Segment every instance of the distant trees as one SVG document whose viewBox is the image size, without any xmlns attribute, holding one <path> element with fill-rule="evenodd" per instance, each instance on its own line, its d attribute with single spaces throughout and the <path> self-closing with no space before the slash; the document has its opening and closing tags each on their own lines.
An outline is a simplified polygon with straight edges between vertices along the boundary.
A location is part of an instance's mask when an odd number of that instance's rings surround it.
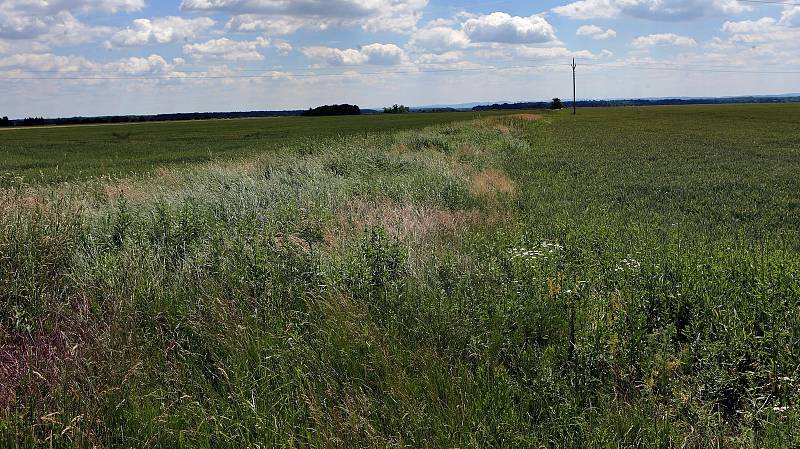
<svg viewBox="0 0 800 449">
<path fill-rule="evenodd" d="M 554 98 L 551 103 L 550 105 L 550 109 L 554 110 L 558 110 L 563 109 L 563 105 L 561 99 L 559 98 Z"/>
<path fill-rule="evenodd" d="M 343 104 L 339 105 L 326 105 L 304 111 L 301 115 L 306 117 L 325 116 L 337 116 L 356 115 L 360 115 L 361 111 L 359 107 L 355 105 Z"/>
<path fill-rule="evenodd" d="M 46 123 L 44 118 L 42 117 L 28 117 L 30 118 L 25 118 L 22 123 L 22 126 L 38 126 L 45 125 Z"/>
<path fill-rule="evenodd" d="M 5 116 L 0 119 L 0 127 L 8 127 L 12 126 L 11 122 L 7 116 Z"/>
<path fill-rule="evenodd" d="M 389 114 L 399 114 L 406 113 L 410 112 L 410 108 L 406 106 L 396 104 L 390 107 L 384 108 L 384 113 Z"/>
</svg>

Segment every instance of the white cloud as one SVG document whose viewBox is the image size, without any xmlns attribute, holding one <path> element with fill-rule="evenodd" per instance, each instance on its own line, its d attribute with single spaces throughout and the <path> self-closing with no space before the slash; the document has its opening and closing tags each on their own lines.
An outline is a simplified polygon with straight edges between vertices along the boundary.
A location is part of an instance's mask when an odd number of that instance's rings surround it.
<svg viewBox="0 0 800 449">
<path fill-rule="evenodd" d="M 634 48 L 642 49 L 658 46 L 696 47 L 698 43 L 692 38 L 671 33 L 663 33 L 661 34 L 655 34 L 637 37 L 631 44 Z"/>
<path fill-rule="evenodd" d="M 566 5 L 553 8 L 552 11 L 557 14 L 577 19 L 611 19 L 623 16 L 654 20 L 689 20 L 713 14 L 736 14 L 751 10 L 750 7 L 736 0 L 579 0 Z"/>
<path fill-rule="evenodd" d="M 782 17 L 780 21 L 781 25 L 789 26 L 800 27 L 800 6 L 786 6 L 782 14 Z"/>
<path fill-rule="evenodd" d="M 144 7 L 144 0 L 1 0 L 0 5 L 0 39 L 15 41 L 13 47 L 18 51 L 45 51 L 53 47 L 61 47 L 92 42 L 114 31 L 110 27 L 88 25 L 77 19 L 76 15 L 92 13 L 111 13 L 135 11 Z"/>
<path fill-rule="evenodd" d="M 322 60 L 331 65 L 341 66 L 344 65 L 360 65 L 364 64 L 383 65 L 395 65 L 403 63 L 406 59 L 406 54 L 401 48 L 393 44 L 384 44 L 376 43 L 361 47 L 360 49 L 341 49 L 318 46 L 304 48 L 302 51 L 307 58 Z"/>
<path fill-rule="evenodd" d="M 515 49 L 515 53 L 522 57 L 532 59 L 557 59 L 568 58 L 593 59 L 597 59 L 600 57 L 587 50 L 573 51 L 563 47 L 520 47 Z"/>
<path fill-rule="evenodd" d="M 800 49 L 800 28 L 796 27 L 787 26 L 783 20 L 779 21 L 771 17 L 765 17 L 755 21 L 726 22 L 722 27 L 722 31 L 730 34 L 729 43 L 733 45 L 739 44 L 756 45 L 769 45 L 772 50 L 776 52 L 796 49 Z"/>
<path fill-rule="evenodd" d="M 429 0 L 236 0 L 182 0 L 181 10 L 225 13 L 232 16 L 229 26 L 239 31 L 277 32 L 275 34 L 288 34 L 299 29 L 324 29 L 332 27 L 358 25 L 368 31 L 407 32 L 415 27 Z"/>
<path fill-rule="evenodd" d="M 101 69 L 105 72 L 119 73 L 129 75 L 142 75 L 146 74 L 157 75 L 164 75 L 173 74 L 177 67 L 183 63 L 183 59 L 177 58 L 171 63 L 167 62 L 164 58 L 158 55 L 152 55 L 145 58 L 133 57 L 102 65 Z"/>
<path fill-rule="evenodd" d="M 287 55 L 293 51 L 293 47 L 290 43 L 283 41 L 277 41 L 273 43 L 273 46 L 278 53 L 283 56 Z"/>
<path fill-rule="evenodd" d="M 544 43 L 556 40 L 555 29 L 541 16 L 519 17 L 500 12 L 496 12 L 491 14 L 470 18 L 463 25 L 463 30 L 472 42 L 512 43 L 517 44 Z"/>
<path fill-rule="evenodd" d="M 16 74 L 33 73 L 46 71 L 66 75 L 79 72 L 82 77 L 90 78 L 95 74 L 105 77 L 112 76 L 139 75 L 171 75 L 184 61 L 178 58 L 169 63 L 161 55 L 152 55 L 148 57 L 133 57 L 107 63 L 99 63 L 91 61 L 81 56 L 64 56 L 47 53 L 36 54 L 20 53 L 0 59 L 0 68 Z"/>
<path fill-rule="evenodd" d="M 445 52 L 452 49 L 459 49 L 466 48 L 470 43 L 469 37 L 461 30 L 456 30 L 448 27 L 440 26 L 432 26 L 434 27 L 420 29 L 413 34 L 409 44 L 415 47 L 427 49 L 436 52 Z"/>
<path fill-rule="evenodd" d="M 263 55 L 259 50 L 270 46 L 270 40 L 260 37 L 252 41 L 237 41 L 226 38 L 222 38 L 208 41 L 204 43 L 192 44 L 184 45 L 183 50 L 184 53 L 191 56 L 196 59 L 211 59 L 241 62 L 261 61 L 265 59 Z"/>
<path fill-rule="evenodd" d="M 589 36 L 595 40 L 603 40 L 611 38 L 616 37 L 617 34 L 615 30 L 611 29 L 604 30 L 600 27 L 593 25 L 585 25 L 578 28 L 575 35 L 582 36 Z"/>
<path fill-rule="evenodd" d="M 393 44 L 385 44 L 375 43 L 361 47 L 361 53 L 367 57 L 367 63 L 378 65 L 394 65 L 402 63 L 406 56 L 404 50 Z"/>
<path fill-rule="evenodd" d="M 275 18 L 249 14 L 233 16 L 226 24 L 226 28 L 230 30 L 242 32 L 261 32 L 270 35 L 286 35 L 291 34 L 309 25 L 308 21 L 291 17 Z"/>
<path fill-rule="evenodd" d="M 416 62 L 423 64 L 441 64 L 452 63 L 457 62 L 462 60 L 464 56 L 464 53 L 460 51 L 450 51 L 442 53 L 426 53 L 419 56 Z"/>
<path fill-rule="evenodd" d="M 23 51 L 27 49 L 45 50 L 51 47 L 58 47 L 82 44 L 101 38 L 114 31 L 109 27 L 87 25 L 79 20 L 69 12 L 63 11 L 53 15 L 46 15 L 41 17 L 31 16 L 19 16 L 4 19 L 0 13 L 0 39 L 6 39 L 10 41 L 17 41 L 14 47 Z"/>
<path fill-rule="evenodd" d="M 38 15 L 55 14 L 62 11 L 67 11 L 79 14 L 84 14 L 94 12 L 116 13 L 121 12 L 131 12 L 141 10 L 145 5 L 145 0 L 4 0 L 0 5 L 0 12 L 13 13 L 20 15 Z"/>
<path fill-rule="evenodd" d="M 186 19 L 172 16 L 152 19 L 135 19 L 131 27 L 116 32 L 111 38 L 108 44 L 120 46 L 137 46 L 159 44 L 163 44 L 188 40 L 194 38 L 197 34 L 210 28 L 214 25 L 215 21 L 209 18 Z"/>
</svg>

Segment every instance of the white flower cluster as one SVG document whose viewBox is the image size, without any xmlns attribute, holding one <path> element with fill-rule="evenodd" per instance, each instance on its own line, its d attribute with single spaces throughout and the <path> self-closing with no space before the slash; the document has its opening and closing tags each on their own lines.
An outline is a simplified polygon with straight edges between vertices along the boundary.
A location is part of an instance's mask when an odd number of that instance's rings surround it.
<svg viewBox="0 0 800 449">
<path fill-rule="evenodd" d="M 544 259 L 557 254 L 563 251 L 564 247 L 559 244 L 545 241 L 540 244 L 530 249 L 519 247 L 512 248 L 508 251 L 512 259 L 521 259 L 527 261 L 531 261 L 540 259 Z"/>
<path fill-rule="evenodd" d="M 632 258 L 629 254 L 629 256 L 623 259 L 620 263 L 615 269 L 616 272 L 635 271 L 641 268 L 641 262 Z"/>
</svg>

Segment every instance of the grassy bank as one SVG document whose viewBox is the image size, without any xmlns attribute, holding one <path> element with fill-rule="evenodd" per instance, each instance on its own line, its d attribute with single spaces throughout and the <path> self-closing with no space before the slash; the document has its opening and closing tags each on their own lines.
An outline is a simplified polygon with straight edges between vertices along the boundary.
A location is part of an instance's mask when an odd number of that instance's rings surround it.
<svg viewBox="0 0 800 449">
<path fill-rule="evenodd" d="M 3 446 L 108 447 L 790 447 L 800 444 L 798 338 L 800 334 L 800 155 L 796 132 L 800 108 L 767 106 L 585 110 L 578 119 L 563 113 L 486 118 L 416 130 L 371 133 L 287 143 L 287 150 L 247 158 L 162 169 L 150 176 L 8 187 L 0 198 L 0 437 Z"/>
</svg>

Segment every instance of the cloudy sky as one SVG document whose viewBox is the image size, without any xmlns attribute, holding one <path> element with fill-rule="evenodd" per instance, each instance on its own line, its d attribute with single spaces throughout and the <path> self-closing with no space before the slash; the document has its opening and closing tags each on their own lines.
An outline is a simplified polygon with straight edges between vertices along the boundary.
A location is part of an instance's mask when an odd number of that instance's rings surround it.
<svg viewBox="0 0 800 449">
<path fill-rule="evenodd" d="M 597 98 L 771 94 L 800 92 L 800 0 L 374 0 L 0 0 L 0 116 L 57 116 L 301 108 L 327 103 L 350 102 L 369 108 L 397 103 L 416 105 L 505 100 L 536 100 L 571 96 L 571 59 L 576 57 L 579 67 L 579 98 Z"/>
</svg>

